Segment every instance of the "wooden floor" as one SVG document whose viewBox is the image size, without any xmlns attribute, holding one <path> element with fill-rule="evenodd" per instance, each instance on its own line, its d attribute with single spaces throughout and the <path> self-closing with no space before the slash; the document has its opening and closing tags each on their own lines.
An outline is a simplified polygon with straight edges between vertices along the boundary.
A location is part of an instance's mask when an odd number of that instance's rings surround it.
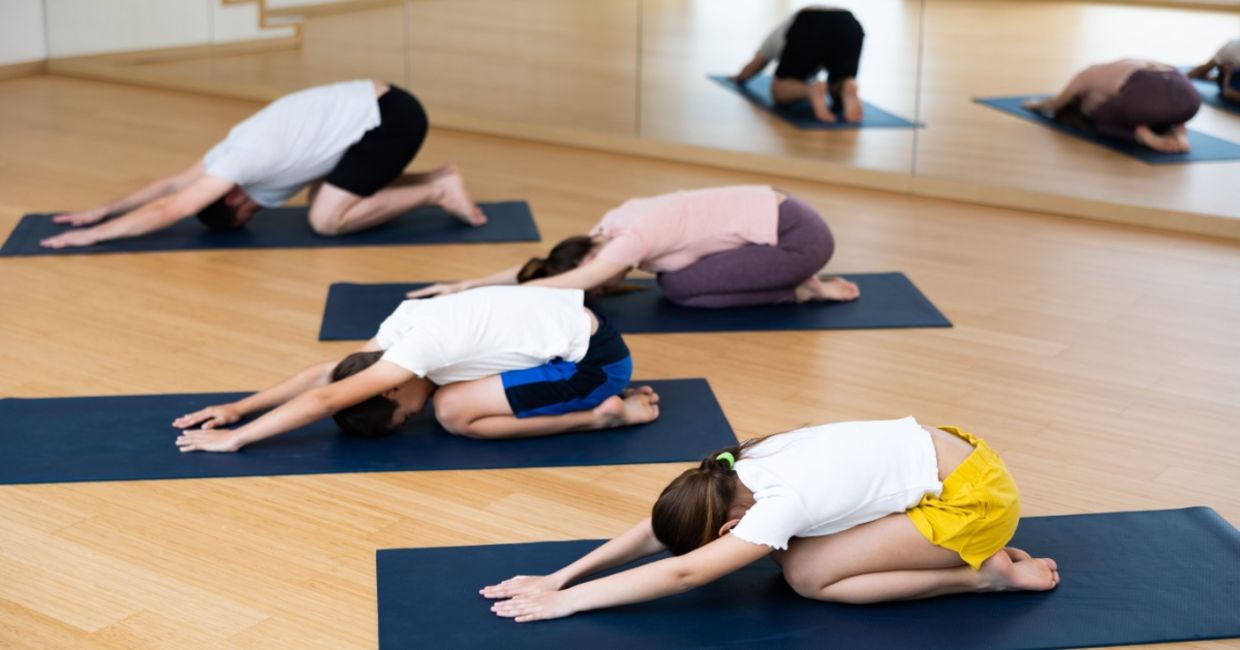
<svg viewBox="0 0 1240 650">
<path fill-rule="evenodd" d="M 958 423 L 985 437 L 1003 454 L 1020 483 L 1028 515 L 1207 505 L 1240 525 L 1240 245 L 1164 233 L 434 130 L 415 168 L 455 160 L 477 199 L 529 199 L 547 242 L 584 230 L 608 208 L 628 197 L 717 184 L 769 182 L 802 196 L 826 214 L 839 243 L 830 268 L 840 273 L 904 270 L 955 323 L 953 329 L 630 336 L 638 378 L 707 376 L 739 436 L 746 437 L 823 421 L 914 415 L 930 423 Z M 668 465 L 0 486 L 0 646 L 155 648 L 373 647 L 376 641 L 375 549 L 606 537 L 642 517 L 658 490 L 685 466 Z M 315 340 L 325 291 L 331 281 L 398 281 L 458 277 L 522 260 L 547 246 L 530 244 L 0 258 L 0 396 L 26 397 L 253 390 L 350 347 Z M 91 206 L 196 158 L 258 104 L 48 76 L 0 82 L 0 234 L 7 232 L 23 212 Z"/>
<path fill-rule="evenodd" d="M 1203 61 L 1240 30 L 1240 13 L 1056 0 L 849 0 L 833 3 L 853 9 L 868 31 L 859 79 L 864 97 L 889 111 L 927 123 L 925 130 L 877 129 L 837 132 L 801 132 L 708 80 L 706 74 L 736 72 L 775 23 L 810 0 L 521 0 L 419 0 L 306 18 L 300 48 L 264 43 L 255 52 L 231 46 L 158 55 L 139 53 L 52 62 L 56 69 L 106 78 L 264 99 L 315 84 L 359 76 L 407 83 L 427 105 L 433 120 L 562 129 L 836 164 L 856 169 L 1036 192 L 1163 210 L 1240 217 L 1231 180 L 1240 175 L 1240 161 L 1152 166 L 973 103 L 973 97 L 1057 91 L 1077 70 L 1095 62 L 1138 55 L 1182 65 Z M 1240 143 L 1240 118 L 1205 105 L 1190 126 L 1206 133 Z"/>
</svg>

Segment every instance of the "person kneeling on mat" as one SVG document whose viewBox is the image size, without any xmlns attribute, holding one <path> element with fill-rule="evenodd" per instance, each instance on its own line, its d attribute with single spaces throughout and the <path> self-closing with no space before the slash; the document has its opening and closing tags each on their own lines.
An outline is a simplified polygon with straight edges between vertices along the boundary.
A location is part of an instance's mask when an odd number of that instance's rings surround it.
<svg viewBox="0 0 1240 650">
<path fill-rule="evenodd" d="M 856 284 L 842 278 L 821 279 L 816 275 L 834 252 L 834 240 L 826 223 L 814 209 L 802 201 L 766 186 L 737 186 L 679 192 L 629 201 L 607 213 L 588 235 L 569 238 L 555 246 L 546 258 L 537 258 L 486 277 L 449 284 L 438 284 L 408 293 L 409 298 L 451 293 L 477 286 L 520 283 L 592 290 L 617 285 L 633 266 L 656 273 L 665 297 L 673 303 L 693 307 L 716 308 L 795 302 L 856 299 L 860 294 Z"/>
<path fill-rule="evenodd" d="M 928 428 L 909 417 L 899 420 L 840 423 L 816 426 L 748 441 L 715 454 L 678 476 L 660 495 L 649 518 L 571 564 L 547 576 L 517 576 L 480 590 L 484 597 L 503 600 L 492 605 L 493 613 L 521 622 L 558 618 L 589 610 L 662 598 L 708 583 L 772 554 L 789 585 L 801 596 L 817 600 L 856 604 L 916 599 L 959 593 L 1051 589 L 1060 582 L 1056 562 L 1007 546 L 1020 520 L 1017 486 L 1000 458 L 985 442 L 955 427 Z M 666 550 L 674 556 L 595 580 L 579 582 L 583 578 Z"/>
<path fill-rule="evenodd" d="M 626 390 L 633 366 L 624 340 L 609 322 L 584 307 L 584 291 L 537 287 L 491 287 L 432 301 L 405 301 L 382 323 L 376 336 L 346 359 L 315 365 L 274 386 L 234 403 L 211 406 L 175 419 L 172 426 L 184 430 L 175 442 L 181 451 L 235 451 L 250 444 L 332 416 L 344 432 L 367 438 L 389 434 L 422 409 L 432 394 L 436 418 L 450 433 L 475 438 L 521 438 L 646 423 L 659 417 L 658 396 L 649 386 Z M 236 430 L 223 429 L 249 414 L 275 408 Z"/>
<path fill-rule="evenodd" d="M 1051 98 L 1027 102 L 1024 107 L 1031 110 L 1053 114 L 1056 120 L 1090 129 L 1105 137 L 1140 144 L 1156 151 L 1167 153 L 1186 153 L 1190 148 L 1185 123 L 1197 113 L 1202 103 L 1200 95 L 1185 75 L 1169 65 L 1138 59 L 1125 59 L 1092 66 L 1077 74 L 1060 94 Z"/>
<path fill-rule="evenodd" d="M 427 117 L 418 99 L 399 87 L 371 80 L 357 80 L 309 88 L 280 98 L 236 126 L 199 161 L 181 173 L 160 180 L 124 198 L 95 209 L 56 216 L 54 222 L 93 227 L 69 231 L 40 241 L 42 247 L 59 248 L 82 246 L 155 232 L 195 214 L 209 230 L 233 230 L 243 227 L 259 208 L 276 208 L 305 187 L 309 186 L 309 224 L 318 235 L 343 235 L 379 225 L 417 206 L 437 205 L 469 225 L 482 226 L 487 219 L 467 194 L 459 172 L 450 164 L 428 173 L 403 173 L 427 136 Z"/>
<path fill-rule="evenodd" d="M 1217 82 L 1221 97 L 1231 102 L 1240 104 L 1240 39 L 1233 39 L 1220 48 L 1211 60 L 1196 67 L 1189 71 L 1187 75 L 1190 79 L 1213 80 Z"/>
<path fill-rule="evenodd" d="M 847 122 L 860 122 L 863 117 L 863 105 L 858 95 L 857 76 L 865 32 L 851 12 L 843 9 L 816 6 L 802 9 L 779 25 L 766 37 L 753 57 L 732 80 L 741 85 L 760 72 L 772 61 L 778 60 L 771 86 L 771 97 L 777 105 L 809 100 L 815 116 L 821 122 L 833 123 L 838 120 L 833 110 L 840 110 Z M 827 76 L 825 83 L 817 78 L 819 71 L 825 69 Z M 828 93 L 833 101 L 829 107 L 825 101 Z"/>
</svg>

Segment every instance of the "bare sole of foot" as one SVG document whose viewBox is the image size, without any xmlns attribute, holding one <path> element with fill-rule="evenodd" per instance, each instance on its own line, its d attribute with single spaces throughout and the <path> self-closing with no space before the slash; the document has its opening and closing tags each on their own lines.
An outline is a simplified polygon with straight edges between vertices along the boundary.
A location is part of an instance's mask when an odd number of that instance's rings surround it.
<svg viewBox="0 0 1240 650">
<path fill-rule="evenodd" d="M 659 414 L 658 402 L 660 398 L 649 385 L 627 390 L 620 395 L 610 397 L 593 409 L 602 428 L 609 428 L 650 422 L 658 418 Z"/>
<path fill-rule="evenodd" d="M 817 276 L 812 276 L 799 284 L 795 290 L 797 303 L 816 301 L 850 301 L 859 298 L 860 294 L 859 287 L 854 283 L 840 277 L 834 277 L 824 280 Z"/>
<path fill-rule="evenodd" d="M 843 112 L 845 120 L 852 123 L 858 123 L 862 121 L 863 117 L 864 108 L 858 93 L 858 85 L 854 79 L 848 79 L 843 84 L 842 94 L 843 104 Z"/>
<path fill-rule="evenodd" d="M 837 118 L 828 106 L 826 97 L 827 89 L 825 82 L 820 81 L 809 84 L 810 98 L 810 102 L 816 118 L 820 121 L 826 123 L 833 123 L 837 122 Z"/>
<path fill-rule="evenodd" d="M 439 205 L 456 218 L 471 226 L 481 226 L 487 222 L 487 217 L 478 207 L 469 196 L 465 188 L 463 180 L 459 172 L 454 165 L 447 165 L 431 173 L 432 178 L 431 183 L 441 191 Z"/>
<path fill-rule="evenodd" d="M 1168 135 L 1160 135 L 1153 132 L 1149 127 L 1142 125 L 1137 128 L 1135 132 L 1136 140 L 1141 144 L 1153 150 L 1164 153 L 1187 153 L 1190 149 L 1186 133 L 1179 129 Z"/>
<path fill-rule="evenodd" d="M 986 582 L 985 589 L 989 591 L 1045 591 L 1055 588 L 1059 582 L 1058 566 L 1052 558 L 1033 558 L 1013 560 L 1006 549 L 993 555 L 982 564 L 980 571 Z"/>
</svg>

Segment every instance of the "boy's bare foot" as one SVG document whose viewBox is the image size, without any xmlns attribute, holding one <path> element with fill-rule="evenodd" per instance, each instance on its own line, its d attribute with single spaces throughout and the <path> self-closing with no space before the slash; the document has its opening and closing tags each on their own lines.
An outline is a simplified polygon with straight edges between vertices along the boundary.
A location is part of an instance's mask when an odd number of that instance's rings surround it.
<svg viewBox="0 0 1240 650">
<path fill-rule="evenodd" d="M 593 410 L 598 419 L 600 428 L 609 428 L 646 423 L 657 419 L 659 412 L 658 402 L 659 397 L 650 386 L 642 386 L 637 388 L 627 389 L 620 395 L 610 397 Z"/>
<path fill-rule="evenodd" d="M 858 123 L 862 121 L 864 108 L 858 93 L 858 85 L 855 79 L 849 78 L 844 81 L 841 94 L 843 101 L 843 113 L 846 121 L 852 123 Z"/>
<path fill-rule="evenodd" d="M 809 100 L 816 118 L 820 121 L 826 123 L 835 123 L 838 119 L 827 105 L 827 91 L 826 82 L 819 80 L 809 84 Z"/>
<path fill-rule="evenodd" d="M 454 165 L 448 164 L 430 174 L 430 182 L 432 186 L 439 190 L 437 203 L 453 216 L 471 226 L 481 226 L 487 222 L 487 217 L 470 198 L 466 190 L 462 177 Z"/>
<path fill-rule="evenodd" d="M 1024 553 L 1018 549 L 1005 549 L 990 557 L 982 564 L 979 574 L 983 581 L 982 589 L 986 591 L 1043 591 L 1052 589 L 1060 582 L 1055 560 L 1048 558 L 1029 558 L 1014 560 L 1007 551 L 1012 550 Z"/>
<path fill-rule="evenodd" d="M 1160 135 L 1156 133 L 1146 125 L 1137 126 L 1135 133 L 1136 140 L 1141 144 L 1153 150 L 1165 153 L 1187 153 L 1190 149 L 1186 129 L 1182 126 L 1175 127 L 1165 135 Z"/>
<path fill-rule="evenodd" d="M 849 301 L 857 299 L 860 295 L 859 287 L 854 283 L 840 277 L 829 278 L 825 281 L 817 276 L 812 276 L 799 284 L 795 290 L 796 300 L 799 303 L 830 300 L 837 301 Z"/>
</svg>

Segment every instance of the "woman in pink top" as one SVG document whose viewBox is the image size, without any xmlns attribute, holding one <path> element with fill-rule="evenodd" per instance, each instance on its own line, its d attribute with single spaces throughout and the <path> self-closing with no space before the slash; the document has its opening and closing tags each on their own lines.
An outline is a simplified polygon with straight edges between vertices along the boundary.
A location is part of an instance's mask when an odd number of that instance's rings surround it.
<svg viewBox="0 0 1240 650">
<path fill-rule="evenodd" d="M 818 213 L 803 201 L 763 186 L 736 186 L 678 192 L 631 200 L 608 212 L 587 236 L 570 237 L 555 246 L 546 258 L 537 258 L 486 277 L 449 284 L 439 284 L 407 294 L 413 298 L 449 293 L 484 285 L 525 283 L 591 290 L 615 285 L 634 267 L 655 273 L 666 298 L 684 306 L 715 308 L 791 302 L 856 299 L 860 292 L 855 284 L 842 278 L 821 279 L 816 275 L 833 254 L 834 242 L 829 229 Z"/>
<path fill-rule="evenodd" d="M 1124 59 L 1114 62 L 1092 66 L 1077 74 L 1059 95 L 1044 100 L 1027 102 L 1024 106 L 1030 110 L 1051 113 L 1057 120 L 1090 128 L 1106 137 L 1138 143 L 1157 151 L 1169 153 L 1184 153 L 1190 149 L 1184 124 L 1196 114 L 1201 104 L 1201 97 L 1187 77 L 1171 66 L 1146 60 Z"/>
</svg>

